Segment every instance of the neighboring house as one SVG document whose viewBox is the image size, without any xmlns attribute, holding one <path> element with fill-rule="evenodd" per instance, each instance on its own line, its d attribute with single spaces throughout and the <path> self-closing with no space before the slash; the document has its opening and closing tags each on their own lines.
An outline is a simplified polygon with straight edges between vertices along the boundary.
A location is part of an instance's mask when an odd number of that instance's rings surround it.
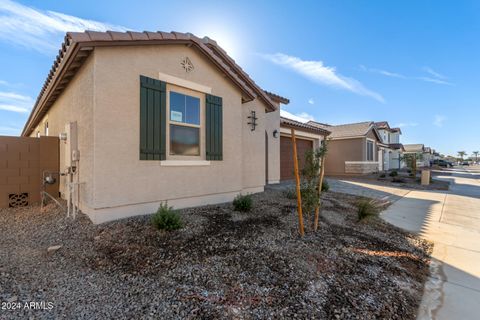
<svg viewBox="0 0 480 320">
<path fill-rule="evenodd" d="M 153 213 L 163 200 L 178 208 L 231 201 L 237 194 L 263 191 L 266 184 L 280 181 L 280 157 L 282 136 L 289 134 L 280 130 L 280 103 L 288 103 L 287 99 L 263 90 L 212 40 L 182 33 L 146 32 L 90 32 L 68 33 L 22 133 L 23 136 L 51 135 L 60 137 L 60 170 L 70 174 L 60 179 L 60 193 L 63 198 L 69 197 L 69 186 L 78 185 L 78 207 L 96 223 L 142 214 Z M 303 128 L 305 139 L 312 132 L 312 128 Z M 316 135 L 326 133 L 326 130 L 317 130 Z"/>
<path fill-rule="evenodd" d="M 425 147 L 425 149 L 423 155 L 423 166 L 430 166 L 431 162 L 435 159 L 434 152 L 434 150 L 430 147 Z"/>
<path fill-rule="evenodd" d="M 284 117 L 280 117 L 280 124 L 281 129 L 280 134 L 280 180 L 285 181 L 294 179 L 293 145 L 291 137 L 291 130 L 294 129 L 296 138 L 297 152 L 297 157 L 300 171 L 304 167 L 305 161 L 305 154 L 308 150 L 312 150 L 318 148 L 330 133 L 328 130 L 305 123 Z"/>
<path fill-rule="evenodd" d="M 382 171 L 390 170 L 394 169 L 398 170 L 405 166 L 403 162 L 402 163 L 403 146 L 400 142 L 400 136 L 402 133 L 400 128 L 391 128 L 386 120 L 381 122 L 375 122 L 374 124 L 382 140 L 383 146 L 379 148 L 379 170 Z"/>
<path fill-rule="evenodd" d="M 328 151 L 326 159 L 325 169 L 326 175 L 364 174 L 379 172 L 379 164 L 378 151 L 380 147 L 387 147 L 383 142 L 373 122 L 366 122 L 338 125 L 329 125 L 313 121 L 309 121 L 307 124 L 321 128 L 330 131 L 331 135 L 328 138 Z"/>
<path fill-rule="evenodd" d="M 430 164 L 430 158 L 429 156 L 431 151 L 430 148 L 426 148 L 423 144 L 405 144 L 404 147 L 404 154 L 415 154 L 417 160 L 416 163 L 417 167 L 428 167 Z"/>
</svg>

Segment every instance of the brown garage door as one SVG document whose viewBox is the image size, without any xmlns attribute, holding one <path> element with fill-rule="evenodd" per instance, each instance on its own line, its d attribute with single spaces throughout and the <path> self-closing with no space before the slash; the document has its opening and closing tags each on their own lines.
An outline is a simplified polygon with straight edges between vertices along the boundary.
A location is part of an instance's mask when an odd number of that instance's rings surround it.
<svg viewBox="0 0 480 320">
<path fill-rule="evenodd" d="M 280 139 L 280 160 L 281 164 L 280 171 L 280 180 L 289 180 L 294 179 L 294 175 L 293 152 L 291 138 L 282 136 Z M 313 149 L 313 142 L 309 140 L 302 139 L 296 138 L 299 169 L 303 168 L 305 160 L 305 151 Z"/>
</svg>

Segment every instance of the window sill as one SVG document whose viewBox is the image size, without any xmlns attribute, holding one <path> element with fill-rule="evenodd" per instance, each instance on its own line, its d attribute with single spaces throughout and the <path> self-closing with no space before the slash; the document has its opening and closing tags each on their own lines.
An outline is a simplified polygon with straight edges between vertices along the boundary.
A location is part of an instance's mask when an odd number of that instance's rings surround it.
<svg viewBox="0 0 480 320">
<path fill-rule="evenodd" d="M 210 165 L 210 161 L 202 160 L 163 160 L 165 161 L 160 161 L 160 165 L 163 166 L 208 166 Z"/>
</svg>

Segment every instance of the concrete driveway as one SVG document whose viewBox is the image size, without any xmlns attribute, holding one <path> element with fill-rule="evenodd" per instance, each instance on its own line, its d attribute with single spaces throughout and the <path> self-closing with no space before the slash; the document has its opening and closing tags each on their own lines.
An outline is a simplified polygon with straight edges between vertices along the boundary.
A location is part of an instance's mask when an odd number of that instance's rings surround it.
<svg viewBox="0 0 480 320">
<path fill-rule="evenodd" d="M 452 182 L 449 191 L 423 191 L 381 187 L 373 184 L 345 181 L 331 180 L 332 190 L 342 192 L 361 194 L 377 198 L 388 197 L 396 202 L 380 215 L 387 221 L 409 231 L 418 233 L 435 244 L 432 256 L 431 277 L 427 283 L 425 292 L 419 312 L 418 319 L 480 319 L 480 167 L 456 168 L 436 178 Z"/>
</svg>

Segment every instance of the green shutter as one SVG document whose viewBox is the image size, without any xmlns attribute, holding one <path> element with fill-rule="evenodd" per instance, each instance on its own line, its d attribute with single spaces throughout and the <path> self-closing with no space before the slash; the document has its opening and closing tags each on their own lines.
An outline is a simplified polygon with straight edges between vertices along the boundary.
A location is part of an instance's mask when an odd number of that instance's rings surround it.
<svg viewBox="0 0 480 320">
<path fill-rule="evenodd" d="M 222 98 L 215 96 L 206 94 L 206 160 L 223 160 L 223 121 L 222 102 Z"/>
<path fill-rule="evenodd" d="M 143 76 L 140 76 L 140 160 L 166 160 L 166 83 L 161 81 Z"/>
</svg>

